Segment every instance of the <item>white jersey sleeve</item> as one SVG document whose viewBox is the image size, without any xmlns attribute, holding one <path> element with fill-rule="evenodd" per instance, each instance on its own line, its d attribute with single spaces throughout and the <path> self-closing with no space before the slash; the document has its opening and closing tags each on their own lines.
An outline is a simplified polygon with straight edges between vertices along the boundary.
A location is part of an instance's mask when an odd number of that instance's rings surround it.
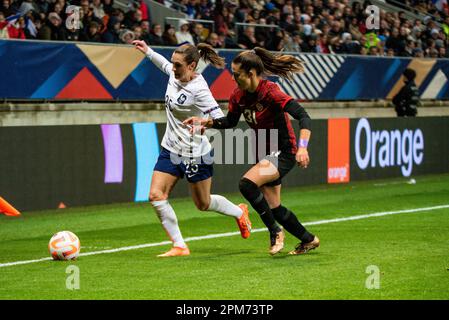
<svg viewBox="0 0 449 320">
<path fill-rule="evenodd" d="M 146 55 L 155 65 L 157 67 L 163 72 L 169 75 L 172 69 L 172 63 L 171 63 L 164 57 L 160 54 L 156 52 L 149 47 L 146 53 Z"/>
<path fill-rule="evenodd" d="M 201 88 L 196 92 L 195 99 L 195 104 L 203 113 L 203 114 L 211 117 L 214 119 L 224 117 L 224 114 L 207 86 Z"/>
</svg>

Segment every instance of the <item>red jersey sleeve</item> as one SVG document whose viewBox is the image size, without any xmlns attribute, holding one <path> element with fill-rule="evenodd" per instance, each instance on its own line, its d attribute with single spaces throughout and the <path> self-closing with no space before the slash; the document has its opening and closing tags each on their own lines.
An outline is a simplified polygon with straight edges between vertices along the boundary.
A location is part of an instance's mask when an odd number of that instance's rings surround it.
<svg viewBox="0 0 449 320">
<path fill-rule="evenodd" d="M 237 101 L 237 97 L 239 94 L 239 93 L 236 89 L 231 95 L 228 104 L 228 112 L 231 112 L 237 114 L 241 114 L 241 110 L 240 109 Z"/>
<path fill-rule="evenodd" d="M 276 83 L 271 83 L 268 93 L 270 99 L 271 105 L 271 106 L 276 108 L 278 107 L 282 110 L 283 110 L 286 104 L 291 100 L 293 100 L 293 98 L 282 91 Z"/>
</svg>

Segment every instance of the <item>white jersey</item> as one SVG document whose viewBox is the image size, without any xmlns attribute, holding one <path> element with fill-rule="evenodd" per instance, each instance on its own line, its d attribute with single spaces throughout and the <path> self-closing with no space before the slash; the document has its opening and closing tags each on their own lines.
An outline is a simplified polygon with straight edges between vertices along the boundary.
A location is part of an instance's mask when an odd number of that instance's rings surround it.
<svg viewBox="0 0 449 320">
<path fill-rule="evenodd" d="M 182 122 L 186 119 L 193 116 L 203 118 L 211 117 L 216 118 L 225 117 L 218 104 L 211 93 L 207 83 L 201 74 L 197 74 L 195 78 L 188 82 L 182 82 L 176 79 L 172 70 L 172 64 L 161 55 L 149 48 L 146 55 L 160 70 L 169 75 L 169 79 L 165 96 L 165 103 L 167 118 L 167 124 L 165 133 L 161 145 L 167 150 L 185 157 L 199 157 L 205 155 L 211 150 L 211 146 L 206 135 L 198 135 L 192 136 L 189 131 L 190 127 L 184 125 Z"/>
</svg>

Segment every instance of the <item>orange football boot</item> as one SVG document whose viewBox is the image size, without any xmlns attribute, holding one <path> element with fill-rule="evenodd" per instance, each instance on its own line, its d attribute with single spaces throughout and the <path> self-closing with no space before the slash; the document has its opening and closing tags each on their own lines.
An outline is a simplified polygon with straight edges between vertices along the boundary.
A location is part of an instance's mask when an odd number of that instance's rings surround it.
<svg viewBox="0 0 449 320">
<path fill-rule="evenodd" d="M 190 255 L 190 251 L 188 247 L 183 248 L 181 247 L 172 247 L 170 250 L 164 253 L 157 256 L 158 257 L 171 257 L 182 256 L 186 256 Z"/>
<path fill-rule="evenodd" d="M 249 218 L 249 212 L 248 207 L 247 205 L 242 203 L 243 204 L 239 204 L 239 207 L 242 209 L 243 213 L 241 217 L 240 218 L 236 218 L 237 223 L 241 233 L 242 238 L 246 239 L 250 236 L 251 232 L 251 222 Z"/>
</svg>

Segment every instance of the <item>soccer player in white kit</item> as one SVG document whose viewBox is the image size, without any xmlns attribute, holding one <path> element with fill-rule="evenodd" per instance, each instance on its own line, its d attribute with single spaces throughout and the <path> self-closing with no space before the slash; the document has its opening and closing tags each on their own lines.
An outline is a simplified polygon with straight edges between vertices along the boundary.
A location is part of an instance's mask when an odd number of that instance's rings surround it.
<svg viewBox="0 0 449 320">
<path fill-rule="evenodd" d="M 195 73 L 200 58 L 219 68 L 224 68 L 224 59 L 217 54 L 210 45 L 201 43 L 196 46 L 185 44 L 175 49 L 170 62 L 161 55 L 152 50 L 144 41 L 136 40 L 132 42 L 137 49 L 144 53 L 160 70 L 169 75 L 169 79 L 165 96 L 167 123 L 166 131 L 161 144 L 162 150 L 154 169 L 151 185 L 149 199 L 163 226 L 173 243 L 173 247 L 165 253 L 157 256 L 162 257 L 184 256 L 189 255 L 190 251 L 183 238 L 179 227 L 176 215 L 168 200 L 171 191 L 179 179 L 185 175 L 189 183 L 193 200 L 197 208 L 202 211 L 213 211 L 236 218 L 242 238 L 249 238 L 251 229 L 251 223 L 249 219 L 247 206 L 243 204 L 236 205 L 221 195 L 210 194 L 213 171 L 212 159 L 213 151 L 207 136 L 198 134 L 194 136 L 190 133 L 190 127 L 183 124 L 184 119 L 194 116 L 204 118 L 212 117 L 213 119 L 225 117 L 211 93 L 207 83 L 201 74 Z"/>
</svg>

